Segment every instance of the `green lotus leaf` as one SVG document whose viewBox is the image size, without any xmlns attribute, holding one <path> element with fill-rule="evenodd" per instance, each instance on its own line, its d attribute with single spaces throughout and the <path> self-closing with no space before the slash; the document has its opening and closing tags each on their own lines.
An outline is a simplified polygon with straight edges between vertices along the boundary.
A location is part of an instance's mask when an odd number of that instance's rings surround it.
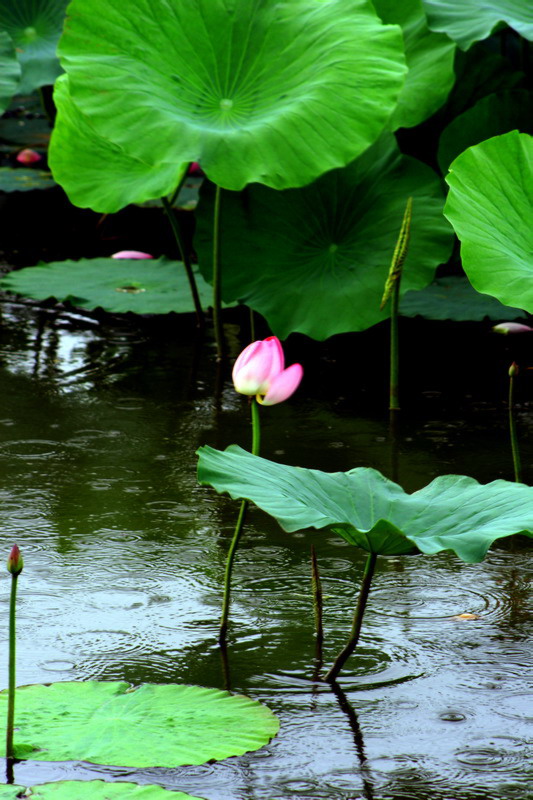
<svg viewBox="0 0 533 800">
<path fill-rule="evenodd" d="M 55 299 L 59 301 L 68 301 L 73 305 L 90 310 L 99 308 L 112 313 L 165 314 L 170 312 L 181 313 L 191 313 L 195 310 L 183 263 L 166 259 L 140 260 L 97 258 L 77 261 L 52 262 L 9 272 L 0 281 L 0 289 L 38 300 Z M 202 305 L 206 309 L 212 301 L 212 288 L 206 284 L 199 272 L 194 272 Z"/>
<path fill-rule="evenodd" d="M 452 161 L 466 149 L 496 135 L 500 135 L 516 129 L 529 134 L 533 134 L 533 95 L 525 89 L 514 89 L 492 94 L 482 99 L 471 108 L 453 120 L 443 132 L 439 141 L 438 160 L 444 174 Z"/>
<path fill-rule="evenodd" d="M 495 297 L 506 305 L 517 306 L 533 314 L 533 177 L 533 137 L 514 131 L 494 137 L 468 149 L 452 163 L 446 179 L 450 189 L 444 212 L 454 228 L 461 242 L 461 254 L 464 270 L 476 290 Z"/>
<path fill-rule="evenodd" d="M 432 30 L 445 33 L 463 49 L 468 49 L 474 42 L 487 38 L 499 23 L 505 23 L 527 39 L 533 39 L 533 7 L 530 0 L 474 0 L 423 0 L 428 19 L 429 26 Z"/>
<path fill-rule="evenodd" d="M 526 312 L 520 309 L 502 305 L 496 298 L 477 292 L 465 276 L 447 276 L 436 280 L 427 287 L 419 291 L 409 291 L 401 298 L 400 311 L 402 316 L 413 317 L 419 315 L 427 319 L 436 320 L 471 321 L 481 321 L 487 318 L 494 321 L 513 320 L 527 317 Z"/>
<path fill-rule="evenodd" d="M 179 164 L 163 163 L 155 166 L 130 156 L 119 147 L 96 133 L 85 116 L 77 109 L 70 96 L 67 75 L 62 75 L 55 84 L 54 97 L 58 112 L 49 150 L 49 164 L 56 181 L 62 185 L 72 203 L 83 208 L 89 208 L 102 213 L 114 213 L 131 203 L 139 203 L 170 194 L 181 180 L 187 168 L 187 163 Z"/>
<path fill-rule="evenodd" d="M 0 786 L 0 798 L 4 799 L 20 797 L 31 797 L 31 800 L 116 800 L 178 800 L 200 800 L 202 799 L 181 792 L 169 791 L 157 786 L 147 785 L 141 786 L 136 784 L 124 782 L 109 783 L 101 780 L 94 780 L 90 781 L 61 781 L 34 786 L 29 789 L 30 794 L 24 794 L 24 787 Z"/>
<path fill-rule="evenodd" d="M 454 83 L 454 58 L 456 47 L 447 36 L 429 31 L 421 0 L 372 0 L 374 7 L 384 23 L 396 23 L 402 27 L 407 64 L 409 71 L 397 105 L 388 127 L 394 130 L 400 127 L 411 127 L 417 125 L 436 111 L 445 101 Z"/>
<path fill-rule="evenodd" d="M 0 0 L 0 29 L 6 30 L 15 44 L 22 69 L 22 78 L 18 90 L 18 94 L 27 94 L 44 85 L 52 84 L 61 71 L 56 54 L 57 45 L 61 32 L 68 0 Z"/>
<path fill-rule="evenodd" d="M 42 170 L 26 168 L 20 168 L 0 167 L 0 192 L 4 192 L 8 193 L 18 191 L 29 191 L 39 189 L 47 189 L 56 186 L 51 173 Z"/>
<path fill-rule="evenodd" d="M 246 498 L 274 517 L 286 531 L 293 532 L 308 528 L 328 528 L 340 534 L 346 541 L 367 551 L 383 555 L 406 554 L 416 549 L 427 555 L 450 549 L 468 563 L 480 562 L 495 539 L 515 534 L 533 535 L 533 487 L 501 480 L 484 485 L 469 477 L 457 475 L 440 476 L 419 491 L 409 494 L 372 468 L 358 468 L 345 472 L 330 473 L 278 464 L 251 454 L 232 444 L 224 453 L 207 446 L 199 449 L 198 476 L 200 483 L 212 486 L 219 492 L 227 492 L 233 499 Z"/>
<path fill-rule="evenodd" d="M 17 89 L 20 79 L 21 72 L 19 63 L 17 59 L 13 42 L 9 35 L 4 31 L 0 30 L 0 115 L 4 113 Z"/>
<path fill-rule="evenodd" d="M 452 232 L 442 215 L 443 201 L 440 180 L 430 168 L 415 159 L 401 155 L 391 134 L 386 134 L 362 156 L 345 168 L 329 172 L 307 187 L 279 192 L 253 184 L 240 194 L 224 192 L 222 196 L 221 244 L 224 261 L 222 276 L 222 295 L 225 300 L 238 299 L 263 315 L 276 335 L 283 339 L 295 330 L 323 340 L 336 333 L 366 329 L 387 317 L 391 312 L 378 310 L 408 196 L 414 197 L 411 241 L 401 286 L 403 292 L 428 285 L 437 266 L 448 259 L 452 245 Z M 203 184 L 198 208 L 196 244 L 201 269 L 208 282 L 211 278 L 212 221 L 214 194 L 212 185 Z"/>
<path fill-rule="evenodd" d="M 73 0 L 59 49 L 62 64 L 69 75 L 72 99 L 101 135 L 119 145 L 132 156 L 148 163 L 199 161 L 210 180 L 234 191 L 253 181 L 277 188 L 305 185 L 327 170 L 347 164 L 378 138 L 396 104 L 406 71 L 401 32 L 397 26 L 384 26 L 367 0 L 294 1 L 281 3 L 276 0 L 187 0 L 167 0 L 163 3 L 142 0 Z"/>
<path fill-rule="evenodd" d="M 222 759 L 255 750 L 265 745 L 279 730 L 279 721 L 266 706 L 245 696 L 199 686 L 143 684 L 135 688 L 125 682 L 108 682 L 86 681 L 24 686 L 17 689 L 14 744 L 15 756 L 44 761 L 80 760 L 107 765 L 141 767 L 172 767 Z M 7 704 L 7 689 L 0 693 L 0 707 Z"/>
</svg>

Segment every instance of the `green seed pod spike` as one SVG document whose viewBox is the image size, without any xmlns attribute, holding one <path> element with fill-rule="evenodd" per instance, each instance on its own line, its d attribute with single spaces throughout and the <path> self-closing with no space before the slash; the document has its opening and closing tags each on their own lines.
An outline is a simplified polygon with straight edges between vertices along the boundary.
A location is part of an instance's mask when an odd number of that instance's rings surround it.
<svg viewBox="0 0 533 800">
<path fill-rule="evenodd" d="M 391 295 L 395 284 L 400 281 L 404 262 L 407 255 L 410 233 L 412 214 L 412 202 L 413 198 L 409 197 L 407 202 L 401 227 L 393 255 L 380 306 L 380 310 L 383 310 Z"/>
</svg>

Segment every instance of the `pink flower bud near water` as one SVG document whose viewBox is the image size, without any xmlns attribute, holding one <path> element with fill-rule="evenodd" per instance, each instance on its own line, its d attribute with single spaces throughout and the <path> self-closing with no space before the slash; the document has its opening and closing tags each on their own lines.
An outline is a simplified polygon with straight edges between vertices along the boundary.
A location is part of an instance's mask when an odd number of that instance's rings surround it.
<svg viewBox="0 0 533 800">
<path fill-rule="evenodd" d="M 303 367 L 299 364 L 293 364 L 288 369 L 284 369 L 284 356 L 281 344 L 277 337 L 268 337 L 267 339 L 254 342 L 244 349 L 237 359 L 233 368 L 232 377 L 236 391 L 245 395 L 256 396 L 258 402 L 264 405 L 272 405 L 282 402 L 290 397 L 299 385 L 303 374 Z"/>
<path fill-rule="evenodd" d="M 503 322 L 493 326 L 492 330 L 497 333 L 506 334 L 511 334 L 533 332 L 533 328 L 525 324 L 514 322 Z"/>
<path fill-rule="evenodd" d="M 23 559 L 21 555 L 20 551 L 17 545 L 14 545 L 11 550 L 10 554 L 7 561 L 7 568 L 10 573 L 15 576 L 18 576 L 21 572 L 23 568 Z"/>
<path fill-rule="evenodd" d="M 42 160 L 42 156 L 38 153 L 32 149 L 26 148 L 21 151 L 17 154 L 16 159 L 19 163 L 24 164 L 30 164 L 35 163 Z"/>
<path fill-rule="evenodd" d="M 141 251 L 131 250 L 125 250 L 117 252 L 111 255 L 111 258 L 116 259 L 154 259 L 153 255 Z"/>
<path fill-rule="evenodd" d="M 514 360 L 508 371 L 509 377 L 516 377 L 519 373 L 519 367 Z"/>
<path fill-rule="evenodd" d="M 204 174 L 202 169 L 199 163 L 197 162 L 192 162 L 188 170 L 188 174 L 195 177 L 200 176 Z"/>
</svg>

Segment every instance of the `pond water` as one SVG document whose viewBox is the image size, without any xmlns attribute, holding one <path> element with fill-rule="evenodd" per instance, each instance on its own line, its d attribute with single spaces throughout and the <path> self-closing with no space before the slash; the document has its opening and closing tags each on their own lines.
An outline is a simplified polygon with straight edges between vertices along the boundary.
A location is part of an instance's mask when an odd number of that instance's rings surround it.
<svg viewBox="0 0 533 800">
<path fill-rule="evenodd" d="M 328 531 L 287 535 L 261 511 L 251 510 L 236 564 L 228 660 L 224 666 L 216 641 L 224 563 L 238 504 L 196 484 L 195 451 L 200 444 L 250 446 L 247 401 L 235 393 L 228 375 L 216 375 L 213 342 L 197 342 L 190 322 L 102 319 L 6 302 L 2 307 L 0 420 L 1 514 L 4 552 L 17 541 L 26 560 L 19 591 L 18 684 L 86 679 L 192 683 L 241 691 L 269 705 L 282 721 L 279 736 L 258 752 L 199 767 L 132 770 L 77 764 L 20 763 L 15 766 L 15 783 L 29 785 L 66 778 L 122 780 L 156 784 L 212 800 L 428 800 L 522 800 L 525 796 L 528 724 L 533 716 L 527 644 L 527 581 L 532 569 L 526 541 L 514 539 L 492 548 L 483 564 L 465 565 L 452 555 L 380 558 L 358 652 L 346 665 L 339 694 L 312 680 L 315 663 L 309 544 L 316 546 L 325 597 L 325 664 L 330 664 L 349 631 L 364 555 Z M 391 439 L 386 412 L 385 330 L 381 328 L 321 345 L 291 336 L 288 361 L 302 358 L 307 376 L 292 401 L 263 411 L 263 454 L 288 463 L 331 470 L 373 465 L 412 492 L 439 474 L 461 471 L 483 481 L 513 477 L 506 430 L 506 369 L 515 354 L 508 339 L 491 335 L 489 326 L 447 326 L 405 321 L 404 409 L 396 439 Z M 525 481 L 533 479 L 531 372 L 517 390 Z M 0 602 L 7 620 L 9 575 L 0 571 Z M 227 329 L 234 355 L 245 343 L 234 324 Z M 2 664 L 2 685 L 7 685 L 7 664 Z M 7 621 L 0 634 L 6 652 Z M 465 612 L 476 619 L 454 619 Z"/>
</svg>

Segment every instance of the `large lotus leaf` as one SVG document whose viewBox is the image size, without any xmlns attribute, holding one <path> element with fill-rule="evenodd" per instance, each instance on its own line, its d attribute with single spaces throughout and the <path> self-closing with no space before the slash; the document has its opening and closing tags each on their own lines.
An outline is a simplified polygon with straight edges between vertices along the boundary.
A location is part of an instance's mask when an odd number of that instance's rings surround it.
<svg viewBox="0 0 533 800">
<path fill-rule="evenodd" d="M 20 79 L 21 72 L 19 63 L 17 59 L 13 42 L 10 36 L 4 31 L 0 30 L 0 116 L 5 111 L 17 89 Z"/>
<path fill-rule="evenodd" d="M 442 215 L 443 200 L 440 181 L 429 167 L 412 158 L 401 155 L 391 134 L 387 134 L 361 157 L 345 168 L 329 172 L 307 187 L 279 192 L 255 184 L 241 193 L 222 193 L 222 293 L 225 300 L 238 299 L 262 314 L 275 334 L 282 338 L 296 330 L 319 340 L 341 332 L 363 330 L 387 317 L 390 312 L 378 310 L 408 196 L 414 197 L 411 241 L 401 286 L 403 292 L 428 285 L 437 266 L 448 259 L 452 245 L 452 232 Z M 201 269 L 207 280 L 211 280 L 213 186 L 203 185 L 198 210 L 196 245 Z"/>
<path fill-rule="evenodd" d="M 396 108 L 389 123 L 389 127 L 394 130 L 400 127 L 411 127 L 417 125 L 436 111 L 445 101 L 454 83 L 454 57 L 456 46 L 447 36 L 429 31 L 421 0 L 372 0 L 374 6 L 383 23 L 395 23 L 401 25 L 404 38 L 406 60 L 409 71 Z"/>
<path fill-rule="evenodd" d="M 198 476 L 200 483 L 211 485 L 219 492 L 227 492 L 233 499 L 246 498 L 274 517 L 286 531 L 292 532 L 307 528 L 329 528 L 340 534 L 346 541 L 367 551 L 385 555 L 397 555 L 411 552 L 416 548 L 427 555 L 450 549 L 468 563 L 480 562 L 495 539 L 515 534 L 533 535 L 533 487 L 501 480 L 484 485 L 469 477 L 457 475 L 440 476 L 419 491 L 409 494 L 372 468 L 358 468 L 345 472 L 330 473 L 278 464 L 251 454 L 232 444 L 224 453 L 207 446 L 199 449 Z"/>
<path fill-rule="evenodd" d="M 464 0 L 423 0 L 428 18 L 429 27 L 433 30 L 445 33 L 461 47 L 466 50 L 475 42 L 487 38 L 496 26 L 503 21 L 527 39 L 533 39 L 533 6 L 530 0 Z"/>
<path fill-rule="evenodd" d="M 475 289 L 495 297 L 505 304 L 520 307 L 533 314 L 533 165 L 533 137 L 513 131 L 490 139 L 468 149 L 451 164 L 447 179 L 450 189 L 444 212 L 452 224 L 461 242 L 461 255 L 464 269 Z"/>
<path fill-rule="evenodd" d="M 97 308 L 113 313 L 164 314 L 171 312 L 180 313 L 191 313 L 195 310 L 183 263 L 166 259 L 138 260 L 102 258 L 74 261 L 51 262 L 10 272 L 0 280 L 0 289 L 38 300 L 53 298 L 59 301 L 67 301 L 76 306 L 91 310 Z M 201 303 L 206 309 L 212 301 L 212 288 L 206 284 L 201 275 L 195 271 L 195 276 Z"/>
<path fill-rule="evenodd" d="M 477 292 L 465 276 L 447 276 L 436 280 L 427 287 L 419 291 L 409 291 L 402 297 L 400 305 L 400 312 L 402 316 L 413 317 L 419 315 L 427 319 L 436 320 L 471 321 L 480 321 L 487 318 L 496 321 L 526 318 L 527 314 L 523 310 L 502 305 L 496 298 Z"/>
<path fill-rule="evenodd" d="M 10 786 L 4 785 L 0 786 L 0 798 L 4 800 L 31 797 L 31 800 L 116 800 L 168 800 L 200 800 L 202 799 L 181 792 L 169 791 L 157 786 L 147 785 L 141 786 L 136 784 L 124 782 L 109 783 L 101 780 L 93 780 L 91 781 L 61 781 L 33 786 L 28 791 L 21 787 Z"/>
<path fill-rule="evenodd" d="M 18 90 L 18 94 L 29 94 L 35 89 L 48 84 L 52 84 L 61 71 L 56 54 L 57 45 L 61 32 L 68 0 L 0 0 L 0 28 L 7 31 L 15 43 L 22 69 L 21 83 Z"/>
<path fill-rule="evenodd" d="M 367 0 L 293 0 L 281 3 L 276 0 L 167 0 L 163 3 L 140 0 L 73 0 L 59 50 L 63 66 L 69 74 L 72 99 L 100 133 L 146 163 L 198 161 L 212 181 L 235 191 L 252 181 L 278 188 L 304 185 L 325 171 L 348 163 L 376 140 L 395 106 L 406 72 L 400 28 L 383 25 Z"/>
<path fill-rule="evenodd" d="M 439 141 L 438 160 L 443 172 L 446 172 L 451 162 L 466 149 L 496 135 L 500 135 L 515 129 L 527 133 L 533 133 L 533 95 L 525 89 L 515 89 L 492 94 L 482 99 L 471 108 L 453 120 L 443 132 Z"/>
<path fill-rule="evenodd" d="M 124 682 L 107 682 L 87 681 L 24 686 L 17 689 L 14 745 L 15 757 L 46 761 L 81 760 L 101 764 L 138 767 L 172 767 L 188 764 L 198 764 L 242 754 L 263 747 L 277 732 L 280 726 L 276 716 L 265 706 L 245 696 L 199 686 L 143 684 L 134 688 Z M 7 704 L 7 689 L 0 693 L 0 707 Z"/>
<path fill-rule="evenodd" d="M 54 187 L 55 183 L 50 172 L 42 170 L 27 168 L 20 168 L 0 167 L 0 192 L 29 191 L 39 189 L 46 189 Z"/>
<path fill-rule="evenodd" d="M 54 98 L 58 111 L 49 151 L 49 164 L 56 181 L 62 185 L 72 203 L 83 208 L 89 208 L 102 213 L 114 213 L 131 203 L 139 203 L 170 194 L 182 179 L 189 164 L 163 163 L 155 166 L 130 156 L 118 146 L 100 136 L 72 101 L 69 91 L 68 78 L 65 74 L 55 83 Z"/>
<path fill-rule="evenodd" d="M 55 261 L 10 272 L 0 280 L 0 289 L 37 300 L 47 300 L 51 298 L 90 310 L 101 308 L 115 314 L 124 314 L 130 312 L 137 314 L 167 314 L 172 311 L 178 314 L 187 314 L 195 311 L 190 288 L 183 264 L 179 261 L 170 261 L 165 258 L 146 260 L 103 258 L 86 258 L 79 261 Z M 195 269 L 196 284 L 203 308 L 208 308 L 213 298 L 213 291 Z"/>
</svg>

